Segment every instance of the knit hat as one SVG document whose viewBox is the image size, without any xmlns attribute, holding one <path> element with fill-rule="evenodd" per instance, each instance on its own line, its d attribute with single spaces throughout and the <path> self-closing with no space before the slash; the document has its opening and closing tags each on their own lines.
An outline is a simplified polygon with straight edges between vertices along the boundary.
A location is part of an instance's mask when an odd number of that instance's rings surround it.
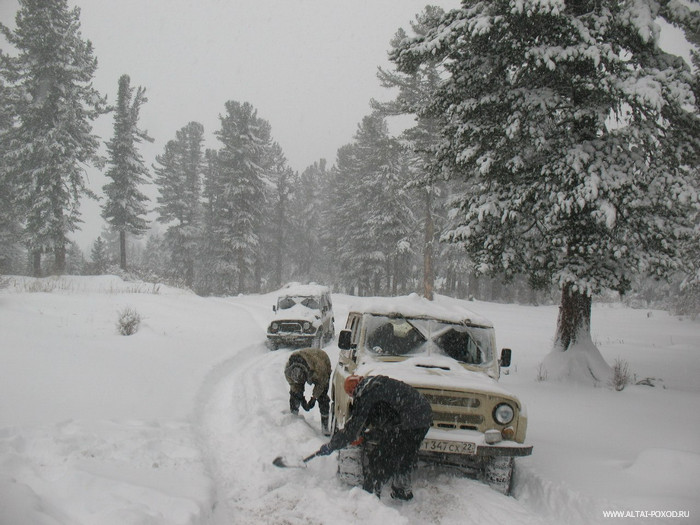
<svg viewBox="0 0 700 525">
<path fill-rule="evenodd" d="M 292 382 L 297 383 L 304 383 L 309 379 L 310 373 L 308 366 L 304 363 L 297 361 L 288 364 L 285 370 L 285 374 Z"/>
</svg>

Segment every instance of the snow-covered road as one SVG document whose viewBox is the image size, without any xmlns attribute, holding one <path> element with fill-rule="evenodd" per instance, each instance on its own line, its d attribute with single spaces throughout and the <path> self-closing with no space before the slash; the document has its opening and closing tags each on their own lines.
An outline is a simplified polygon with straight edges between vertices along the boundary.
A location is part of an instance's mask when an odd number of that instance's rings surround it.
<svg viewBox="0 0 700 525">
<path fill-rule="evenodd" d="M 700 513 L 700 455 L 697 451 L 700 360 L 700 323 L 658 311 L 634 310 L 619 304 L 596 305 L 594 334 L 608 363 L 622 357 L 639 378 L 653 377 L 657 388 L 629 385 L 624 391 L 538 380 L 539 365 L 547 350 L 556 318 L 556 305 L 537 307 L 474 302 L 472 308 L 495 322 L 499 347 L 513 347 L 514 362 L 500 382 L 528 405 L 528 441 L 534 445 L 534 455 L 517 460 L 513 496 L 506 498 L 480 483 L 444 471 L 418 470 L 414 484 L 415 500 L 405 503 L 375 497 L 336 479 L 336 455 L 313 459 L 306 469 L 280 469 L 271 464 L 277 455 L 306 456 L 323 444 L 318 409 L 298 417 L 289 414 L 287 385 L 282 372 L 290 350 L 268 351 L 264 334 L 276 293 L 210 299 L 160 285 L 125 282 L 114 276 L 49 279 L 11 278 L 0 290 L 0 525 L 133 525 L 420 524 L 429 523 L 602 525 L 621 521 L 604 517 L 608 510 L 683 512 L 677 517 L 643 519 L 643 524 L 695 524 Z M 114 326 L 121 309 L 134 308 L 144 318 L 137 334 L 121 337 Z M 337 330 L 344 325 L 353 297 L 338 294 L 333 297 Z M 340 353 L 335 342 L 324 348 L 335 363 Z"/>
</svg>

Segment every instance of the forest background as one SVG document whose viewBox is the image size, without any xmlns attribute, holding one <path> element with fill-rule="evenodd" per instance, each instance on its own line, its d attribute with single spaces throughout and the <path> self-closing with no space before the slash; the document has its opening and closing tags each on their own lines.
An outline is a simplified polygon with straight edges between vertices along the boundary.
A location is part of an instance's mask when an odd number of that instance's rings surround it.
<svg viewBox="0 0 700 525">
<path fill-rule="evenodd" d="M 389 102 L 370 101 L 371 113 L 362 119 L 351 142 L 339 148 L 333 164 L 322 158 L 299 172 L 291 168 L 269 122 L 249 102 L 229 100 L 222 109 L 214 135 L 216 147 L 208 147 L 204 127 L 195 120 L 181 127 L 151 164 L 141 157 L 141 147 L 152 138 L 141 128 L 140 113 L 148 104 L 148 87 L 134 86 L 126 73 L 119 79 L 117 99 L 110 105 L 102 95 L 88 88 L 100 55 L 80 35 L 80 12 L 69 8 L 67 2 L 56 2 L 54 15 L 73 37 L 69 46 L 52 45 L 67 55 L 54 55 L 55 67 L 79 61 L 81 69 L 64 68 L 73 76 L 66 84 L 81 102 L 65 113 L 82 115 L 81 146 L 74 149 L 74 170 L 55 198 L 39 198 L 10 175 L 22 150 L 10 145 L 28 143 L 15 133 L 14 120 L 23 101 L 15 88 L 32 74 L 28 54 L 37 36 L 47 34 L 32 16 L 40 2 L 22 1 L 25 33 L 3 26 L 4 37 L 21 53 L 3 55 L 0 123 L 5 134 L 3 161 L 0 272 L 7 274 L 116 274 L 189 287 L 201 295 L 228 295 L 275 290 L 288 281 L 318 281 L 332 286 L 335 291 L 363 295 L 382 295 L 434 289 L 450 296 L 531 303 L 557 301 L 559 282 L 535 283 L 526 275 L 482 264 L 467 255 L 462 242 L 446 242 L 454 230 L 450 199 L 464 188 L 464 181 L 432 171 L 425 154 L 435 150 L 441 139 L 441 123 L 418 117 L 402 134 L 391 133 L 388 122 L 398 115 L 416 115 L 427 103 L 444 73 L 439 62 L 412 74 L 379 67 L 379 82 L 397 96 Z M 682 313 L 698 313 L 699 295 L 692 283 L 694 267 L 690 264 L 658 279 L 632 274 L 624 298 L 631 304 L 665 306 Z M 79 202 L 92 194 L 82 178 L 84 164 L 100 165 L 111 183 L 104 186 L 101 212 L 108 225 L 85 254 L 72 235 L 81 228 Z M 399 30 L 387 51 L 397 56 L 405 36 L 425 34 L 443 15 L 442 8 L 429 8 L 418 15 L 408 31 Z M 113 136 L 97 137 L 90 133 L 90 122 L 107 111 L 114 116 Z M 47 150 L 67 148 L 55 137 L 44 143 Z M 28 168 L 39 180 L 36 159 L 26 158 Z M 149 199 L 144 188 L 153 183 L 158 195 Z M 596 299 L 618 298 L 617 292 L 607 292 Z M 52 199 L 60 208 L 39 208 Z M 28 103 L 23 109 L 29 112 L 37 106 Z"/>
</svg>

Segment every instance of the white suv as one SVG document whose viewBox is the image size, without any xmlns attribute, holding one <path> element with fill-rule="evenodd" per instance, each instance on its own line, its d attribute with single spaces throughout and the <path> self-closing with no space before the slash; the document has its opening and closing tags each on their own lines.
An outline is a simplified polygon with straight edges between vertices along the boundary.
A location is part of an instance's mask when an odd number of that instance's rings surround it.
<svg viewBox="0 0 700 525">
<path fill-rule="evenodd" d="M 509 494 L 514 458 L 531 454 L 532 446 L 525 444 L 527 417 L 525 408 L 518 398 L 498 385 L 501 366 L 509 366 L 511 351 L 503 348 L 500 358 L 496 357 L 495 332 L 491 322 L 466 309 L 464 302 L 439 296 L 435 301 L 428 301 L 414 294 L 404 298 L 368 298 L 350 309 L 345 329 L 339 335 L 340 358 L 332 377 L 331 395 L 333 403 L 331 431 L 342 429 L 351 413 L 352 401 L 343 388 L 345 379 L 352 374 L 363 376 L 384 375 L 406 382 L 420 391 L 430 401 L 433 411 L 433 423 L 421 446 L 419 458 L 424 461 L 457 467 L 467 474 L 483 480 L 501 493 Z M 339 476 L 352 484 L 361 481 L 363 474 L 363 447 L 350 447 L 339 454 Z"/>
<path fill-rule="evenodd" d="M 274 317 L 268 326 L 267 333 L 268 344 L 272 349 L 276 349 L 283 345 L 290 346 L 319 347 L 323 344 L 335 338 L 334 317 L 330 289 L 325 286 L 314 284 L 303 285 L 296 283 L 292 283 L 285 286 L 280 292 L 276 303 L 273 307 Z"/>
</svg>

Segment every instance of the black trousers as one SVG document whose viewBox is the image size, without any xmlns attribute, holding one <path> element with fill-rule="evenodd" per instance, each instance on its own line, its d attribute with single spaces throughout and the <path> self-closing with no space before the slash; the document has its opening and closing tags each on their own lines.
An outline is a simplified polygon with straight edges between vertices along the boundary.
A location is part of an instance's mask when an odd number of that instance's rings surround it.
<svg viewBox="0 0 700 525">
<path fill-rule="evenodd" d="M 291 412 L 296 414 L 304 400 L 304 395 L 290 391 L 290 400 L 289 398 L 290 408 Z M 327 393 L 324 393 L 317 401 L 321 415 L 322 416 L 328 416 L 330 407 L 330 398 Z"/>
<path fill-rule="evenodd" d="M 408 477 L 416 466 L 419 447 L 429 428 L 411 429 L 403 429 L 396 427 L 391 427 L 383 430 L 373 429 L 365 444 L 367 463 L 363 488 L 367 491 L 379 495 L 382 486 L 393 477 Z"/>
</svg>

